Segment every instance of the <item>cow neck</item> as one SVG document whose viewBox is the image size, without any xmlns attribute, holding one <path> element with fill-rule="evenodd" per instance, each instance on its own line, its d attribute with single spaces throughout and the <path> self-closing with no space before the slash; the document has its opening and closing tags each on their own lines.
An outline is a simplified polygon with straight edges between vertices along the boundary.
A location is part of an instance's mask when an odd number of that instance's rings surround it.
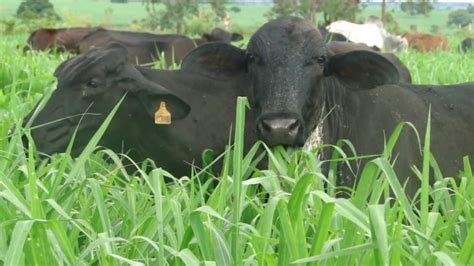
<svg viewBox="0 0 474 266">
<path fill-rule="evenodd" d="M 347 92 L 343 89 L 344 87 L 335 77 L 326 77 L 321 80 L 319 92 L 315 99 L 317 111 L 313 115 L 312 121 L 315 121 L 312 132 L 306 141 L 304 147 L 311 149 L 315 148 L 324 144 L 335 144 L 342 136 L 345 123 L 345 119 L 343 113 L 343 104 Z M 319 154 L 322 159 L 329 159 L 330 154 L 325 154 L 321 150 Z"/>
</svg>

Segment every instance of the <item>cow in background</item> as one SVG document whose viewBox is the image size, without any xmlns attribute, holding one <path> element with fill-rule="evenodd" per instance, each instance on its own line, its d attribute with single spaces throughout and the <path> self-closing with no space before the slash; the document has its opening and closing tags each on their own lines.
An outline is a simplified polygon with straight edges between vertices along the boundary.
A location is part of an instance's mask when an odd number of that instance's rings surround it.
<svg viewBox="0 0 474 266">
<path fill-rule="evenodd" d="M 318 30 L 319 30 L 322 36 L 326 42 L 327 43 L 332 41 L 347 42 L 349 41 L 345 36 L 339 33 L 336 33 L 328 31 L 325 26 L 318 26 Z"/>
<path fill-rule="evenodd" d="M 77 49 L 80 54 L 84 53 L 92 49 L 107 46 L 109 43 L 116 42 L 120 43 L 126 47 L 128 51 L 129 62 L 139 65 L 152 63 L 159 60 L 164 56 L 165 65 L 170 66 L 174 63 L 179 64 L 186 54 L 198 46 L 210 42 L 221 42 L 228 43 L 244 39 L 241 34 L 235 33 L 230 33 L 220 28 L 216 28 L 210 33 L 205 33 L 201 39 L 192 39 L 184 35 L 176 34 L 155 34 L 144 32 L 121 31 L 101 29 L 93 32 L 85 36 L 77 45 Z"/>
<path fill-rule="evenodd" d="M 216 27 L 209 33 L 204 33 L 201 38 L 197 39 L 194 39 L 194 40 L 198 46 L 209 42 L 223 42 L 227 43 L 240 41 L 243 40 L 243 36 L 239 33 L 233 32 L 235 33 L 231 33 L 223 29 Z"/>
<path fill-rule="evenodd" d="M 474 38 L 466 38 L 462 41 L 461 46 L 461 50 L 466 53 L 470 51 L 472 51 L 473 47 Z"/>
<path fill-rule="evenodd" d="M 76 46 L 79 41 L 85 36 L 101 28 L 99 27 L 84 27 L 82 28 L 61 28 L 57 29 L 49 28 L 43 28 L 36 30 L 32 32 L 27 40 L 27 46 L 24 47 L 24 51 L 32 50 L 43 51 L 50 49 L 55 49 L 58 51 L 63 52 L 67 51 L 71 52 L 75 52 Z"/>
<path fill-rule="evenodd" d="M 136 64 L 146 64 L 154 62 L 160 59 L 163 54 L 167 66 L 171 66 L 173 62 L 179 63 L 189 51 L 196 47 L 192 39 L 186 36 L 177 34 L 165 34 L 159 35 L 150 33 L 142 32 L 119 31 L 102 29 L 91 33 L 80 40 L 77 46 L 78 53 L 82 54 L 96 48 L 104 47 L 111 43 L 116 42 L 120 43 L 127 48 L 128 53 L 129 62 Z"/>
<path fill-rule="evenodd" d="M 378 23 L 374 23 L 358 24 L 346 21 L 336 21 L 327 26 L 327 30 L 330 32 L 339 33 L 343 35 L 350 41 L 356 43 L 362 43 L 367 45 L 367 46 L 376 48 L 383 51 L 390 52 L 399 52 L 406 51 L 408 45 L 407 41 L 403 38 L 399 36 L 393 35 L 389 33 L 382 27 Z"/>
<path fill-rule="evenodd" d="M 440 35 L 436 35 L 424 33 L 411 32 L 406 34 L 402 35 L 408 42 L 409 47 L 417 51 L 422 52 L 428 52 L 437 51 L 441 50 L 446 51 L 448 50 L 448 40 L 446 36 Z"/>
</svg>

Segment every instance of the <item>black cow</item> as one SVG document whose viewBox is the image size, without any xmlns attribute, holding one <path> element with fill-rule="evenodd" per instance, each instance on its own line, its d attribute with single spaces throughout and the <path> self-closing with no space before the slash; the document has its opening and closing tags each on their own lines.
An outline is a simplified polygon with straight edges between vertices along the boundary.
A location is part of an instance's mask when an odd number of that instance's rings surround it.
<svg viewBox="0 0 474 266">
<path fill-rule="evenodd" d="M 466 38 L 462 41 L 461 46 L 461 50 L 466 53 L 472 50 L 473 48 L 473 46 L 474 38 Z"/>
<path fill-rule="evenodd" d="M 462 166 L 462 156 L 469 155 L 474 159 L 474 143 L 471 138 L 474 127 L 474 118 L 471 101 L 474 97 L 474 83 L 447 86 L 398 84 L 400 79 L 397 69 L 391 62 L 379 54 L 368 51 L 355 51 L 330 57 L 324 40 L 318 30 L 309 23 L 297 17 L 284 17 L 269 22 L 262 26 L 251 38 L 246 51 L 224 44 L 204 45 L 194 50 L 183 61 L 181 69 L 217 79 L 227 78 L 230 82 L 242 78 L 251 80 L 253 93 L 249 95 L 259 137 L 270 145 L 303 146 L 308 138 L 310 143 L 334 143 L 339 139 L 349 139 L 360 154 L 380 154 L 383 150 L 385 137 L 390 134 L 399 122 L 408 121 L 414 124 L 423 137 L 430 106 L 432 118 L 431 149 L 443 173 L 449 176 L 457 175 Z M 421 168 L 421 154 L 415 135 L 409 129 L 401 134 L 393 154 L 398 156 L 395 167 L 400 180 L 404 182 L 409 175 L 408 191 L 411 196 L 419 186 L 419 181 L 410 169 L 411 164 Z M 342 173 L 341 183 L 352 185 L 356 179 L 347 171 Z M 318 134 L 312 134 L 315 129 Z"/>
<path fill-rule="evenodd" d="M 118 42 L 124 45 L 128 51 L 129 61 L 136 64 L 146 64 L 154 62 L 160 59 L 162 53 L 167 66 L 170 66 L 173 62 L 179 64 L 186 54 L 197 46 L 210 42 L 223 42 L 228 43 L 244 39 L 241 34 L 235 33 L 231 33 L 219 28 L 216 28 L 210 33 L 203 34 L 201 38 L 197 39 L 192 39 L 186 36 L 178 34 L 156 34 L 141 32 L 117 31 L 113 30 L 99 29 L 87 35 L 77 43 L 77 50 L 80 54 L 95 48 L 103 47 L 112 42 Z"/>
<path fill-rule="evenodd" d="M 129 61 L 136 64 L 144 64 L 151 63 L 158 60 L 163 52 L 166 65 L 170 65 L 174 62 L 179 64 L 187 53 L 196 47 L 192 39 L 184 35 L 172 34 L 158 35 L 149 33 L 141 32 L 117 31 L 113 30 L 99 29 L 87 35 L 78 43 L 77 47 L 78 53 L 84 53 L 95 48 L 104 47 L 110 43 L 114 42 L 118 42 L 122 44 L 127 48 L 128 52 Z"/>
<path fill-rule="evenodd" d="M 219 153 L 223 152 L 228 141 L 231 125 L 235 118 L 236 96 L 248 94 L 243 90 L 249 87 L 245 79 L 237 79 L 233 82 L 211 79 L 179 70 L 171 71 L 149 69 L 135 66 L 127 61 L 127 49 L 120 44 L 113 43 L 104 48 L 92 50 L 62 63 L 56 70 L 55 75 L 58 79 L 57 87 L 44 107 L 33 120 L 32 127 L 38 127 L 30 132 L 39 152 L 49 154 L 64 152 L 74 132 L 78 128 L 72 152 L 72 156 L 77 156 L 84 148 L 112 109 L 127 92 L 126 96 L 99 144 L 118 152 L 126 152 L 135 162 L 150 158 L 177 177 L 190 174 L 190 165 L 195 159 L 199 160 L 204 149 L 210 148 Z M 155 114 L 160 108 L 160 103 L 165 103 L 171 115 L 171 125 L 154 124 Z M 250 122 L 246 129 L 246 147 L 256 141 L 256 133 Z M 31 120 L 34 110 L 25 118 L 25 123 Z M 249 112 L 248 121 L 254 120 Z"/>
<path fill-rule="evenodd" d="M 204 33 L 201 38 L 197 39 L 194 39 L 197 45 L 201 45 L 210 42 L 222 42 L 226 43 L 235 42 L 243 40 L 243 36 L 241 34 L 237 33 L 231 33 L 223 29 L 216 27 L 209 33 Z"/>
</svg>

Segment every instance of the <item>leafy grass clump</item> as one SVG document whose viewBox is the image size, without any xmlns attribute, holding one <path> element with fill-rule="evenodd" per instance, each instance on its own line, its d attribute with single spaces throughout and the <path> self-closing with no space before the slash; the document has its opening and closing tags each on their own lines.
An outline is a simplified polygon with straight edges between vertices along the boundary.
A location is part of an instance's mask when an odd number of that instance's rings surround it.
<svg viewBox="0 0 474 266">
<path fill-rule="evenodd" d="M 243 147 L 243 123 L 246 100 L 239 97 L 233 144 L 224 155 L 224 168 L 218 175 L 201 178 L 202 172 L 193 172 L 187 177 L 174 177 L 151 162 L 133 166 L 134 171 L 126 170 L 124 166 L 129 160 L 108 150 L 96 151 L 95 147 L 108 122 L 104 123 L 81 155 L 73 160 L 68 152 L 42 160 L 31 144 L 25 152 L 18 134 L 7 140 L 8 129 L 17 124 L 46 90 L 50 91 L 54 86 L 53 70 L 63 57 L 44 53 L 20 54 L 12 48 L 21 39 L 13 39 L 0 45 L 0 53 L 4 59 L 0 66 L 1 117 L 0 122 L 0 265 L 110 265 L 121 264 L 144 265 L 256 264 L 261 265 L 355 265 L 464 265 L 474 264 L 474 179 L 467 157 L 459 179 L 441 176 L 429 151 L 429 133 L 424 138 L 424 163 L 419 175 L 423 185 L 413 199 L 407 198 L 390 164 L 389 154 L 403 125 L 397 127 L 383 155 L 370 161 L 363 169 L 359 186 L 349 191 L 349 198 L 335 198 L 334 180 L 338 164 L 350 159 L 343 156 L 332 162 L 319 160 L 317 155 L 322 147 L 312 151 L 302 150 L 287 151 L 280 147 L 269 149 L 262 143 L 258 143 L 245 154 Z M 421 77 L 426 78 L 430 73 L 414 62 L 409 66 L 413 72 L 417 67 Z M 464 69 L 466 76 L 450 77 L 467 81 L 472 73 Z M 258 169 L 257 164 L 263 160 L 268 162 L 268 169 Z M 329 164 L 329 174 L 325 175 L 321 169 Z M 454 52 L 440 55 L 458 58 Z M 466 61 L 464 67 L 473 69 L 473 65 Z M 429 176 L 436 181 L 432 186 L 428 182 Z M 335 151 L 339 147 L 323 147 Z M 430 66 L 437 68 L 436 59 Z"/>
</svg>

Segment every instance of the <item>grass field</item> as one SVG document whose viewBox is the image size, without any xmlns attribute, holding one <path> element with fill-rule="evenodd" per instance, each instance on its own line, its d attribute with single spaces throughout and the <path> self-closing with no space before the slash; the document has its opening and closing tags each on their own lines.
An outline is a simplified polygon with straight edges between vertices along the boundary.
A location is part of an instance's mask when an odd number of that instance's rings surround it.
<svg viewBox="0 0 474 266">
<path fill-rule="evenodd" d="M 0 43 L 0 179 L 0 265 L 167 265 L 229 265 L 233 264 L 262 265 L 356 265 L 474 265 L 474 181 L 470 164 L 465 163 L 459 183 L 434 171 L 420 170 L 423 182 L 419 195 L 413 200 L 407 199 L 386 157 L 377 158 L 365 167 L 360 183 L 348 199 L 334 198 L 334 188 L 324 189 L 334 183 L 336 163 L 330 164 L 330 174 L 324 177 L 320 165 L 329 163 L 319 161 L 316 156 L 318 151 L 272 149 L 263 157 L 253 149 L 247 154 L 242 154 L 241 127 L 242 119 L 237 116 L 234 148 L 225 154 L 226 163 L 223 172 L 204 180 L 191 173 L 188 177 L 177 179 L 159 168 L 150 171 L 138 164 L 135 173 L 125 171 L 119 156 L 107 150 L 93 152 L 100 135 L 100 130 L 80 157 L 73 159 L 67 154 L 55 155 L 49 160 L 40 159 L 32 146 L 25 152 L 17 134 L 8 141 L 8 130 L 21 123 L 21 119 L 43 95 L 55 88 L 54 69 L 66 56 L 46 53 L 29 53 L 24 55 L 15 47 L 24 43 L 26 35 L 4 37 Z M 453 50 L 447 52 L 420 54 L 411 52 L 400 56 L 413 74 L 415 83 L 448 84 L 474 80 L 474 54 L 463 55 Z M 254 169 L 255 162 L 262 159 L 271 161 L 269 169 Z M 390 198 L 389 187 L 396 193 L 392 203 L 380 204 L 381 200 Z M 429 176 L 438 181 L 431 187 L 427 182 Z M 164 183 L 165 176 L 173 181 Z M 240 111 L 245 101 L 240 100 Z"/>
<path fill-rule="evenodd" d="M 140 20 L 146 16 L 145 6 L 140 2 L 133 2 L 126 4 L 113 4 L 106 0 L 49 0 L 54 4 L 56 11 L 68 21 L 74 23 L 79 21 L 86 22 L 92 25 L 100 24 L 111 27 L 127 27 L 134 20 Z M 399 23 L 402 31 L 407 31 L 411 25 L 417 25 L 420 32 L 429 32 L 432 25 L 437 25 L 442 33 L 451 33 L 457 29 L 446 26 L 449 10 L 434 10 L 427 16 L 411 16 L 398 10 L 387 10 L 394 15 Z M 254 29 L 268 20 L 264 15 L 272 6 L 266 5 L 236 5 L 242 10 L 237 13 L 232 13 L 233 23 L 236 29 Z M 14 15 L 21 0 L 2 0 L 0 3 L 0 20 Z M 370 15 L 380 16 L 380 8 L 369 7 L 362 10 L 358 17 L 362 20 Z"/>
</svg>

